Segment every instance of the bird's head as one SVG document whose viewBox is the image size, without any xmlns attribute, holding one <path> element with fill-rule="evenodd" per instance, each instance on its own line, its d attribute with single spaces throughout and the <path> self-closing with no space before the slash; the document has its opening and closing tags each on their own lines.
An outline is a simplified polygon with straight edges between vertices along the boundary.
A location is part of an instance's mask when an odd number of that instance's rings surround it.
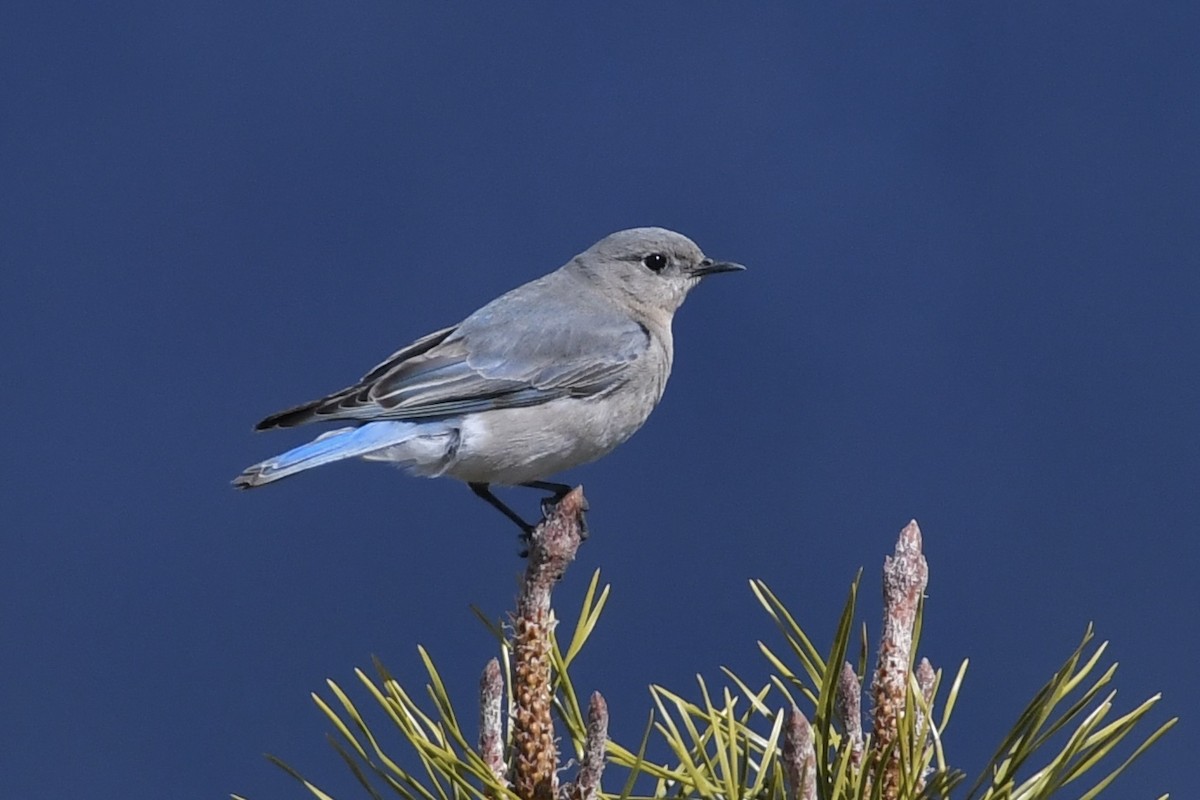
<svg viewBox="0 0 1200 800">
<path fill-rule="evenodd" d="M 682 303 L 688 292 L 706 276 L 722 272 L 742 271 L 744 267 L 737 263 L 715 260 L 707 257 L 693 241 L 681 234 L 661 228 L 647 227 L 622 230 L 605 237 L 572 260 L 569 267 L 615 300 L 631 306 L 672 314 Z"/>
</svg>

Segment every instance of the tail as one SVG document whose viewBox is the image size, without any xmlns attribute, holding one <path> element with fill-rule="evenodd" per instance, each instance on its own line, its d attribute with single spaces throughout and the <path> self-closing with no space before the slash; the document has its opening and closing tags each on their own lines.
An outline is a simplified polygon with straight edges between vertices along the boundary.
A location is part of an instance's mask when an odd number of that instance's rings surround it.
<svg viewBox="0 0 1200 800">
<path fill-rule="evenodd" d="M 402 442 L 410 438 L 418 426 L 410 422 L 392 421 L 377 421 L 358 427 L 337 429 L 324 434 L 311 442 L 249 467 L 233 480 L 235 488 L 246 489 L 257 487 L 321 465 L 349 458 L 359 457 Z"/>
</svg>

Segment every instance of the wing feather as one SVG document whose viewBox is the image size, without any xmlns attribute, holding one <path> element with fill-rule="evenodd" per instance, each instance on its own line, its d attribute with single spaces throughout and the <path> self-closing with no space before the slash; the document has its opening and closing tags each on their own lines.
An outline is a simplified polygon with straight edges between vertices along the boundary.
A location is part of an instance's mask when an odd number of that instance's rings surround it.
<svg viewBox="0 0 1200 800">
<path fill-rule="evenodd" d="M 646 351 L 650 341 L 647 330 L 608 301 L 596 297 L 556 272 L 494 300 L 457 326 L 439 330 L 401 349 L 366 374 L 357 384 L 320 399 L 271 416 L 259 423 L 259 428 L 297 425 L 319 420 L 423 420 L 495 409 L 531 406 L 566 396 L 586 397 L 607 391 L 624 381 L 629 366 Z"/>
</svg>

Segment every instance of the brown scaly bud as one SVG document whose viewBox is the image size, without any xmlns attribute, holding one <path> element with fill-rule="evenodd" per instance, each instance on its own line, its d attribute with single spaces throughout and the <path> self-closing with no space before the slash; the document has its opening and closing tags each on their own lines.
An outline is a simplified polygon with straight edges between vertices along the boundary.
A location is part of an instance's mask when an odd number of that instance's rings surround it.
<svg viewBox="0 0 1200 800">
<path fill-rule="evenodd" d="M 905 707 L 914 624 L 920 599 L 924 593 L 928 578 L 928 566 L 921 552 L 921 533 L 914 519 L 901 531 L 893 556 L 885 558 L 883 574 L 883 590 L 885 610 L 878 663 L 872 685 L 873 703 L 873 749 L 875 758 L 882 758 L 890 749 L 891 755 L 883 771 L 883 784 L 880 796 L 886 800 L 899 797 L 900 787 L 900 754 L 897 742 Z"/>
<path fill-rule="evenodd" d="M 530 535 L 527 567 L 513 620 L 513 696 L 512 786 L 517 795 L 525 800 L 553 800 L 557 793 L 557 755 L 552 715 L 551 672 L 551 634 L 555 625 L 550 602 L 553 587 L 573 560 L 582 539 L 583 515 L 586 505 L 581 488 L 577 487 L 566 495 Z"/>
<path fill-rule="evenodd" d="M 915 672 L 916 681 L 922 696 L 925 707 L 932 713 L 932 705 L 934 697 L 934 691 L 937 678 L 936 672 L 927 658 L 922 658 Z M 926 730 L 925 740 L 919 743 L 919 747 L 924 747 L 933 739 L 932 721 L 927 722 L 922 709 L 918 708 L 916 711 L 917 717 L 915 729 L 918 733 L 922 730 Z M 923 789 L 926 775 L 922 775 L 918 781 L 917 790 Z"/>
<path fill-rule="evenodd" d="M 506 765 L 503 752 L 504 742 L 502 730 L 502 717 L 503 685 L 499 661 L 493 657 L 487 664 L 480 680 L 480 718 L 479 751 L 480 755 L 498 781 L 504 786 L 508 786 Z"/>
<path fill-rule="evenodd" d="M 835 705 L 835 710 L 841 723 L 843 732 L 848 741 L 851 764 L 857 767 L 861 764 L 863 740 L 861 709 L 861 685 L 850 662 L 845 662 L 840 675 Z"/>
<path fill-rule="evenodd" d="M 600 692 L 594 692 L 589 701 L 584 752 L 576 781 L 564 787 L 559 796 L 564 800 L 596 800 L 599 796 L 600 784 L 605 764 L 605 751 L 608 739 L 608 711 L 606 702 Z"/>
<path fill-rule="evenodd" d="M 797 707 L 793 705 L 787 715 L 785 722 L 782 755 L 782 763 L 788 786 L 788 800 L 816 800 L 816 764 L 812 730 L 809 723 Z"/>
<path fill-rule="evenodd" d="M 915 676 L 923 698 L 926 707 L 932 709 L 932 705 L 934 697 L 934 690 L 937 677 L 936 672 L 927 658 L 922 658 L 915 672 Z"/>
</svg>

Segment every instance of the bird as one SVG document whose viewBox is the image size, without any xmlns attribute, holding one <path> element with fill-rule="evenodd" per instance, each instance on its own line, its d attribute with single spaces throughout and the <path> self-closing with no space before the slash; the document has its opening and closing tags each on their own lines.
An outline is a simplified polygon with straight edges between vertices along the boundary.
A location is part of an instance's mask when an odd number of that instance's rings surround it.
<svg viewBox="0 0 1200 800">
<path fill-rule="evenodd" d="M 604 456 L 640 429 L 662 397 L 675 355 L 671 320 L 689 292 L 710 275 L 745 270 L 739 263 L 711 259 L 687 236 L 655 226 L 621 230 L 606 236 L 556 270 L 499 296 L 455 325 L 437 330 L 398 350 L 348 388 L 271 415 L 256 424 L 257 431 L 326 421 L 346 423 L 310 442 L 246 468 L 232 483 L 239 489 L 255 488 L 331 462 L 354 458 L 392 463 L 417 476 L 457 478 L 529 535 L 534 528 L 493 494 L 491 485 L 523 486 L 551 493 L 542 502 L 543 515 L 572 488 L 546 478 Z"/>
</svg>

